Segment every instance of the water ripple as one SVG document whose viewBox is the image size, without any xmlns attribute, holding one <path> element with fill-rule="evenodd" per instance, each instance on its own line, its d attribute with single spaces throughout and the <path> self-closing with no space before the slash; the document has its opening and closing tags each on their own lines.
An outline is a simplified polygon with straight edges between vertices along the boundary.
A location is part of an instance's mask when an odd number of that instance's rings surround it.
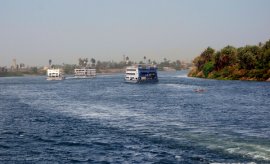
<svg viewBox="0 0 270 164">
<path fill-rule="evenodd" d="M 94 79 L 76 80 L 72 79 L 56 82 L 47 82 L 44 77 L 28 77 L 0 79 L 0 163 L 35 163 L 41 161 L 45 163 L 213 163 L 217 162 L 222 163 L 270 163 L 270 147 L 269 98 L 270 84 L 261 82 L 222 81 L 191 78 L 187 77 L 185 72 L 174 72 L 172 73 L 160 73 L 160 80 L 158 84 L 150 85 L 129 85 L 124 83 L 122 74 L 106 76 L 101 76 Z"/>
</svg>

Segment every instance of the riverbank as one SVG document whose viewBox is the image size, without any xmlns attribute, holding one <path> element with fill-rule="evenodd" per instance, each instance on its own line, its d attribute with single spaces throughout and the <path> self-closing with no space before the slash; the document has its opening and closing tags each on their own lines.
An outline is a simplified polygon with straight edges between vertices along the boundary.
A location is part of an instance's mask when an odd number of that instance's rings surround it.
<svg viewBox="0 0 270 164">
<path fill-rule="evenodd" d="M 193 61 L 194 66 L 188 74 L 188 76 L 192 77 L 207 78 L 211 79 L 228 80 L 247 80 L 266 81 L 270 81 L 270 40 L 264 44 L 260 43 L 261 44 L 251 46 L 247 45 L 248 46 L 236 48 L 232 46 L 227 46 L 220 50 L 215 52 L 215 50 L 210 47 L 206 49 L 197 57 Z"/>
<path fill-rule="evenodd" d="M 125 72 L 125 68 L 116 68 L 114 69 L 97 69 L 97 73 L 102 74 L 109 74 L 120 73 L 124 73 Z"/>
<path fill-rule="evenodd" d="M 204 71 L 200 71 L 196 68 L 194 67 L 189 71 L 188 76 L 190 77 L 205 78 L 209 79 L 226 80 L 236 80 L 255 81 L 269 81 L 270 83 L 270 70 L 255 70 L 257 69 L 252 70 L 236 69 L 233 67 L 227 67 L 219 71 L 213 71 L 206 74 Z"/>
<path fill-rule="evenodd" d="M 19 72 L 1 72 L 0 75 L 0 77 L 12 77 L 15 76 L 13 77 L 20 76 L 24 76 L 24 74 Z"/>
<path fill-rule="evenodd" d="M 39 76 L 46 75 L 46 72 L 38 73 L 34 73 L 18 72 L 0 72 L 0 77 L 18 77 L 22 76 L 20 77 L 25 76 Z M 125 69 L 98 69 L 97 72 L 97 74 L 108 74 L 123 73 L 125 72 Z M 74 75 L 72 74 L 65 74 L 68 75 Z"/>
<path fill-rule="evenodd" d="M 44 73 L 32 73 L 18 72 L 1 72 L 0 75 L 0 77 L 16 77 L 31 76 L 41 76 L 46 74 Z"/>
</svg>

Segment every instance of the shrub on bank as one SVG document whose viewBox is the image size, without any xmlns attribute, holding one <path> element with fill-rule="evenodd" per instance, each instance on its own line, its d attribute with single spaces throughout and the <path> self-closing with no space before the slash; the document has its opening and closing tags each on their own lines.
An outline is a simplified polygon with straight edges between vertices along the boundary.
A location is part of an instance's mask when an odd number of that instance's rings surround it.
<svg viewBox="0 0 270 164">
<path fill-rule="evenodd" d="M 205 77 L 208 77 L 208 74 L 214 70 L 214 64 L 211 60 L 211 62 L 207 62 L 203 67 L 203 73 Z"/>
<path fill-rule="evenodd" d="M 265 43 L 259 46 L 256 45 L 252 46 L 248 46 L 237 48 L 230 46 L 225 47 L 219 51 L 215 52 L 215 50 L 209 47 L 200 54 L 200 56 L 196 57 L 193 62 L 195 68 L 190 71 L 189 76 L 205 78 L 217 79 L 248 80 L 270 80 L 270 40 Z"/>
</svg>

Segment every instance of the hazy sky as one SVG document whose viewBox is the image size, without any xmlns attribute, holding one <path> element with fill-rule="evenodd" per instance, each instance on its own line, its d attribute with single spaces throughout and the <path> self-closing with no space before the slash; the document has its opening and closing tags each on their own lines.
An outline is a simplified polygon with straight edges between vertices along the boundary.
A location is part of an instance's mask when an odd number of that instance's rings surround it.
<svg viewBox="0 0 270 164">
<path fill-rule="evenodd" d="M 24 63 L 31 66 L 38 65 L 47 65 L 49 59 L 52 59 L 53 64 L 60 64 L 65 63 L 76 64 L 79 57 L 95 58 L 96 60 L 109 61 L 118 61 L 122 60 L 124 54 L 132 60 L 139 61 L 143 59 L 143 56 L 160 62 L 165 57 L 171 60 L 191 60 L 209 46 L 215 49 L 219 49 L 229 44 L 235 46 L 244 46 L 266 41 L 270 39 L 270 0 L 0 0 L 0 66 L 10 66 L 13 58 L 17 58 L 17 63 Z"/>
</svg>

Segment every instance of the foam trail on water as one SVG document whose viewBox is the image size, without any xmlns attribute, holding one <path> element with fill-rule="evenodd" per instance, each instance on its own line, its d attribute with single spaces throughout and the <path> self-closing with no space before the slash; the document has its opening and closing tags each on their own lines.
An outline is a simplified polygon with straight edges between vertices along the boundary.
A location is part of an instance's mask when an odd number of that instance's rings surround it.
<svg viewBox="0 0 270 164">
<path fill-rule="evenodd" d="M 222 150 L 231 154 L 235 154 L 239 155 L 246 156 L 250 157 L 254 159 L 270 161 L 270 148 L 264 145 L 258 144 L 243 143 L 239 142 L 231 141 L 225 141 L 229 139 L 217 140 L 215 138 L 211 138 L 212 142 L 210 143 L 201 143 L 201 144 L 206 146 L 210 149 L 216 150 L 214 149 L 222 149 Z"/>
<path fill-rule="evenodd" d="M 182 89 L 191 89 L 198 88 L 198 86 L 191 85 L 179 84 L 175 84 L 171 83 L 173 84 L 161 84 L 159 85 L 163 86 L 171 88 Z"/>
<path fill-rule="evenodd" d="M 44 85 L 40 90 L 40 84 L 36 85 L 27 84 L 10 86 L 6 88 L 1 94 L 17 97 L 19 102 L 29 105 L 32 110 L 42 110 L 52 114 L 63 116 L 63 118 L 81 120 L 91 124 L 93 122 L 109 128 L 112 127 L 123 130 L 127 133 L 131 132 L 140 136 L 145 135 L 148 141 L 152 138 L 159 138 L 165 141 L 169 140 L 180 145 L 184 143 L 195 147 L 199 146 L 209 150 L 215 150 L 212 152 L 224 153 L 225 155 L 232 154 L 240 158 L 250 160 L 251 158 L 270 162 L 270 145 L 265 141 L 269 134 L 267 132 L 269 125 L 265 118 L 266 123 L 251 128 L 242 125 L 238 122 L 232 123 L 237 120 L 239 115 L 249 112 L 247 105 L 242 108 L 243 104 L 238 104 L 243 112 L 233 108 L 236 106 L 229 101 L 223 104 L 224 100 L 228 98 L 226 90 L 221 89 L 218 91 L 226 93 L 226 96 L 215 98 L 219 104 L 212 104 L 201 100 L 201 94 L 193 93 L 201 90 L 206 94 L 214 92 L 215 96 L 220 92 L 215 92 L 211 87 L 216 84 L 198 85 L 195 83 L 187 83 L 184 78 L 176 82 L 176 77 L 168 80 L 168 84 L 160 83 L 156 85 L 126 85 L 120 86 L 117 84 L 110 86 L 104 85 L 104 88 L 93 89 L 92 84 L 88 86 L 92 89 L 81 92 L 80 91 L 86 88 L 81 86 L 82 84 L 74 80 L 74 85 L 71 80 L 62 83 L 52 83 Z M 262 125 L 264 125 L 266 132 L 262 132 Z M 260 99 L 255 97 L 253 104 Z M 69 91 L 62 91 L 71 86 Z M 244 106 L 247 100 L 243 98 Z M 133 94 L 127 94 L 132 92 L 137 91 Z M 220 88 L 219 85 L 213 87 Z M 224 85 L 227 87 L 229 82 Z M 143 93 L 144 88 L 147 92 Z M 249 98 L 253 99 L 254 95 Z M 197 99 L 193 99 L 195 95 Z M 249 118 L 253 116 L 249 114 Z M 183 76 L 179 75 L 180 79 Z M 161 97 L 164 95 L 168 97 Z M 233 109 L 231 111 L 226 109 Z M 259 119 L 254 118 L 255 121 Z M 247 122 L 253 124 L 254 122 Z"/>
<path fill-rule="evenodd" d="M 182 75 L 175 76 L 173 77 L 182 78 L 190 78 L 186 75 L 188 74 L 186 74 Z"/>
</svg>

